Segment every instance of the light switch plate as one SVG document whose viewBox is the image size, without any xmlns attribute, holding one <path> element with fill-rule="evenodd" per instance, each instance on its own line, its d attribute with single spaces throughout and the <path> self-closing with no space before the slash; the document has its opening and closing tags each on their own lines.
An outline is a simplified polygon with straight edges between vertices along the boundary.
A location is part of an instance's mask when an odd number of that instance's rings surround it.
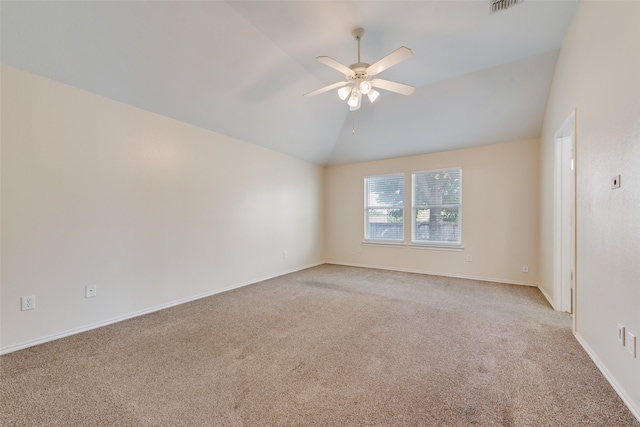
<svg viewBox="0 0 640 427">
<path fill-rule="evenodd" d="M 85 298 L 92 298 L 97 296 L 97 285 L 87 285 L 85 289 Z"/>
<path fill-rule="evenodd" d="M 625 326 L 621 325 L 623 324 L 618 324 L 618 341 L 621 346 L 625 346 L 626 331 Z"/>
<path fill-rule="evenodd" d="M 620 180 L 621 176 L 619 175 L 615 175 L 611 180 L 611 189 L 615 189 L 620 188 Z"/>
<path fill-rule="evenodd" d="M 629 332 L 627 332 L 626 339 L 626 347 L 629 353 L 635 358 L 636 356 L 636 336 Z"/>
</svg>

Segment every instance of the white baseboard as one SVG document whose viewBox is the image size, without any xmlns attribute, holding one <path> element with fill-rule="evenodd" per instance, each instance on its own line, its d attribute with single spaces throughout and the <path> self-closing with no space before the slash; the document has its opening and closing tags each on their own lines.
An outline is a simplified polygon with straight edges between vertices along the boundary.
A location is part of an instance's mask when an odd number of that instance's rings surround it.
<svg viewBox="0 0 640 427">
<path fill-rule="evenodd" d="M 477 276 L 470 276 L 453 274 L 414 269 L 408 269 L 393 267 L 389 267 L 377 265 L 371 265 L 351 263 L 347 263 L 335 261 L 326 261 L 325 264 L 331 264 L 347 266 L 394 271 L 421 274 L 433 275 L 438 276 L 473 280 L 491 282 L 517 285 L 538 287 L 538 284 L 531 282 L 526 282 L 494 278 L 490 278 Z"/>
<path fill-rule="evenodd" d="M 540 285 L 537 285 L 538 288 L 554 310 L 558 311 L 558 310 L 555 305 L 554 301 L 548 294 L 544 288 Z"/>
<path fill-rule="evenodd" d="M 598 368 L 605 378 L 611 385 L 615 391 L 629 409 L 636 419 L 640 422 L 640 405 L 636 404 L 615 379 L 606 367 L 589 346 L 579 333 L 574 333 L 575 337 Z"/>
<path fill-rule="evenodd" d="M 323 262 L 319 262 L 275 274 L 236 284 L 219 289 L 188 297 L 166 303 L 124 315 L 58 333 L 12 345 L 4 347 L 0 349 L 0 355 L 9 353 L 62 338 L 105 326 L 147 314 L 203 298 L 267 280 L 324 264 Z"/>
</svg>

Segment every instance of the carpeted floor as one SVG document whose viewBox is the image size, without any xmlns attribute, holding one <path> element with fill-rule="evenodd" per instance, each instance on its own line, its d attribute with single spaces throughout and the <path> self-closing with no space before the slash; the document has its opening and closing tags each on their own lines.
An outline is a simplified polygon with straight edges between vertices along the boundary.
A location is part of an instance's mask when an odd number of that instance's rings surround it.
<svg viewBox="0 0 640 427">
<path fill-rule="evenodd" d="M 351 426 L 640 426 L 571 334 L 571 316 L 553 311 L 536 288 L 368 269 L 323 265 L 6 355 L 1 357 L 0 420 L 3 426 Z"/>
</svg>

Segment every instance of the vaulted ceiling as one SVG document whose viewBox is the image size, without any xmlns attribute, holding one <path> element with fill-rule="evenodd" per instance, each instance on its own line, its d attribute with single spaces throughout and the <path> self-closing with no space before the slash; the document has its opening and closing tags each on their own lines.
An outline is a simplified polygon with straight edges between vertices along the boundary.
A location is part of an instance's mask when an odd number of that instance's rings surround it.
<svg viewBox="0 0 640 427">
<path fill-rule="evenodd" d="M 577 0 L 526 0 L 521 4 L 491 15 L 488 0 L 458 1 L 117 1 L 1 1 L 1 62 L 122 102 L 318 164 L 338 164 L 439 151 L 538 137 L 559 49 L 577 6 Z M 383 78 L 416 86 L 414 94 L 407 96 L 386 92 L 372 105 L 365 99 L 361 109 L 352 113 L 333 91 L 305 99 L 302 94 L 344 79 L 341 74 L 313 59 L 323 54 L 347 65 L 357 62 L 357 44 L 351 33 L 355 27 L 363 27 L 362 62 L 373 63 L 402 45 L 411 48 L 414 56 L 378 75 Z"/>
</svg>

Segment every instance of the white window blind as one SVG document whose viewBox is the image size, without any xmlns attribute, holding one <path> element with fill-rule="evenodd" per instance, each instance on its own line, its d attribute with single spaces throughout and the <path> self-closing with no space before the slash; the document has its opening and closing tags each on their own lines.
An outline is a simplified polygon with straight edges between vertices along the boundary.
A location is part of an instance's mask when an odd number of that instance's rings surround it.
<svg viewBox="0 0 640 427">
<path fill-rule="evenodd" d="M 462 183 L 462 172 L 460 168 L 450 169 L 425 171 L 412 174 L 412 242 L 416 243 L 446 245 L 461 245 Z"/>
<path fill-rule="evenodd" d="M 404 241 L 404 187 L 405 183 L 404 174 L 387 175 L 365 177 L 365 239 L 370 240 L 393 241 Z"/>
</svg>

